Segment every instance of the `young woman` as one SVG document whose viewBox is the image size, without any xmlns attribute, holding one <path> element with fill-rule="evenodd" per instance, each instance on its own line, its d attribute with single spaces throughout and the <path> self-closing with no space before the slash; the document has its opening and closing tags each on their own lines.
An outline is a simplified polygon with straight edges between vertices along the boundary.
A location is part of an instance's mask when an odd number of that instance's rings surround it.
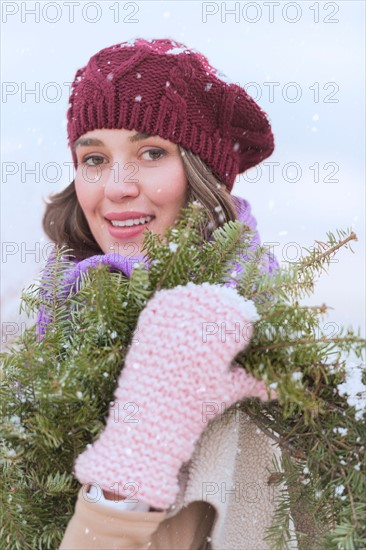
<svg viewBox="0 0 366 550">
<path fill-rule="evenodd" d="M 255 317 L 249 303 L 235 292 L 235 277 L 224 286 L 192 283 L 156 293 L 143 310 L 137 323 L 138 340 L 131 345 L 115 391 L 119 414 L 117 420 L 113 406 L 101 436 L 77 458 L 73 472 L 82 485 L 73 515 L 60 548 L 177 549 L 267 549 L 264 537 L 275 512 L 275 491 L 269 482 L 274 456 L 279 453 L 271 440 L 234 406 L 246 397 L 269 398 L 265 385 L 232 363 L 236 355 L 247 347 L 252 334 L 251 322 Z M 140 258 L 145 227 L 160 235 L 178 219 L 181 208 L 197 199 L 209 213 L 209 223 L 201 229 L 203 239 L 209 239 L 215 228 L 230 220 L 241 219 L 254 230 L 250 250 L 260 243 L 248 202 L 230 194 L 236 176 L 269 156 L 273 150 L 273 134 L 265 114 L 240 86 L 226 83 L 204 56 L 170 39 L 137 39 L 100 50 L 75 76 L 68 113 L 68 137 L 76 171 L 75 180 L 63 191 L 51 197 L 43 220 L 46 233 L 56 244 L 66 243 L 75 252 L 77 272 L 101 261 L 130 275 L 135 258 Z M 203 323 L 225 327 L 225 337 L 202 332 Z M 124 405 L 134 403 L 137 408 L 137 422 L 127 422 Z M 271 272 L 278 264 L 270 256 L 264 268 Z"/>
</svg>

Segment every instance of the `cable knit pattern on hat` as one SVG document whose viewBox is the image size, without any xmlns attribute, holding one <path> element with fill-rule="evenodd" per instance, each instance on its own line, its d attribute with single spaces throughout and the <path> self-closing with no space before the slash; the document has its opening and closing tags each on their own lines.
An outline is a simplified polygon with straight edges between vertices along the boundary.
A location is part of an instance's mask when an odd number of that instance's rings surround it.
<svg viewBox="0 0 366 550">
<path fill-rule="evenodd" d="M 233 289 L 205 283 L 197 285 L 191 282 L 186 285 L 158 291 L 140 314 L 133 342 L 128 352 L 115 394 L 116 401 L 110 411 L 106 426 L 100 437 L 77 458 L 75 465 L 75 475 L 81 483 L 97 482 L 104 490 L 114 490 L 118 482 L 120 494 L 130 495 L 132 486 L 136 491 L 134 497 L 147 502 L 157 508 L 167 508 L 174 502 L 179 489 L 177 476 L 182 464 L 190 459 L 196 441 L 207 425 L 205 410 L 211 405 L 209 418 L 212 419 L 212 403 L 228 406 L 249 395 L 267 400 L 267 391 L 264 382 L 257 380 L 242 368 L 231 364 L 236 355 L 246 348 L 252 336 L 253 328 L 250 319 L 248 303 Z"/>
<path fill-rule="evenodd" d="M 268 157 L 274 149 L 274 138 L 266 115 L 244 89 L 236 84 L 225 81 L 220 73 L 210 65 L 206 57 L 198 52 L 170 39 L 159 39 L 147 40 L 138 38 L 105 48 L 92 56 L 86 66 L 77 71 L 72 86 L 67 115 L 68 142 L 71 147 L 75 168 L 78 160 L 72 146 L 80 136 L 95 129 L 132 129 L 152 135 L 156 135 L 180 145 L 198 155 L 225 184 L 231 191 L 236 176 Z"/>
</svg>

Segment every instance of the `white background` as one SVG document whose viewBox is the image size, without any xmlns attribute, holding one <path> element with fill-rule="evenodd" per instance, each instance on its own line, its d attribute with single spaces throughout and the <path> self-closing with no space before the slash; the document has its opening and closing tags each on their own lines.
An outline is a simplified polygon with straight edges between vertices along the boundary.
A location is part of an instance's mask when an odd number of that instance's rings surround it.
<svg viewBox="0 0 366 550">
<path fill-rule="evenodd" d="M 364 99 L 365 81 L 364 36 L 365 6 L 363 1 L 331 2 L 132 2 L 2 2 L 2 116 L 1 139 L 2 144 L 1 225 L 2 257 L 2 316 L 3 344 L 7 342 L 14 323 L 21 325 L 18 310 L 21 289 L 31 283 L 43 265 L 48 242 L 42 231 L 43 200 L 49 193 L 62 189 L 71 181 L 69 170 L 71 155 L 67 147 L 66 127 L 69 87 L 77 69 L 85 65 L 90 57 L 102 48 L 136 37 L 153 38 L 169 37 L 201 52 L 232 81 L 243 85 L 269 115 L 276 140 L 276 149 L 268 161 L 276 163 L 273 180 L 266 164 L 238 178 L 233 193 L 248 199 L 257 220 L 262 242 L 278 243 L 274 251 L 279 260 L 296 260 L 302 247 L 312 247 L 315 239 L 325 240 L 327 230 L 353 228 L 359 239 L 352 246 L 355 253 L 345 250 L 338 254 L 328 273 L 321 277 L 315 294 L 305 302 L 314 305 L 324 303 L 333 308 L 323 320 L 339 325 L 365 328 L 364 291 L 365 269 L 364 210 L 365 108 Z M 39 162 L 39 175 L 25 174 Z M 315 162 L 319 167 L 319 182 L 315 181 Z M 39 12 L 39 21 L 31 14 L 30 10 Z M 58 173 L 48 163 L 59 164 Z M 12 166 L 16 173 L 12 175 L 8 173 Z"/>
</svg>

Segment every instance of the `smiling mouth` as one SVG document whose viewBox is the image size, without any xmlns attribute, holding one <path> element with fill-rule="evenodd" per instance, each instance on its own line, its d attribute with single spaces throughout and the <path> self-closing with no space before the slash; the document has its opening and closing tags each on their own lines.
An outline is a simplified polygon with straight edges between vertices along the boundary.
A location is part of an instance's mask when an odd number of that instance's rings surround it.
<svg viewBox="0 0 366 550">
<path fill-rule="evenodd" d="M 124 221 L 118 220 L 106 220 L 114 227 L 132 227 L 146 224 L 153 220 L 156 217 L 152 216 L 148 216 L 140 218 L 125 220 Z"/>
</svg>

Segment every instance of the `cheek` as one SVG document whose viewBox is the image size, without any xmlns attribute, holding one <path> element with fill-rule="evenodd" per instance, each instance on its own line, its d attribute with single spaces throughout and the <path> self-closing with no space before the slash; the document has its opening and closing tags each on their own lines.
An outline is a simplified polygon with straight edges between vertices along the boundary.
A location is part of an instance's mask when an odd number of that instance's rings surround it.
<svg viewBox="0 0 366 550">
<path fill-rule="evenodd" d="M 99 186 L 85 181 L 85 179 L 75 177 L 75 189 L 78 201 L 81 207 L 85 214 L 92 212 L 99 200 L 100 191 Z"/>
<path fill-rule="evenodd" d="M 168 206 L 173 209 L 179 210 L 184 203 L 188 192 L 188 185 L 185 173 L 181 167 L 173 166 L 175 167 L 167 167 L 164 173 L 160 172 L 158 177 L 154 177 L 155 182 L 150 180 L 151 185 L 150 188 L 150 197 L 157 205 L 164 208 Z"/>
</svg>

